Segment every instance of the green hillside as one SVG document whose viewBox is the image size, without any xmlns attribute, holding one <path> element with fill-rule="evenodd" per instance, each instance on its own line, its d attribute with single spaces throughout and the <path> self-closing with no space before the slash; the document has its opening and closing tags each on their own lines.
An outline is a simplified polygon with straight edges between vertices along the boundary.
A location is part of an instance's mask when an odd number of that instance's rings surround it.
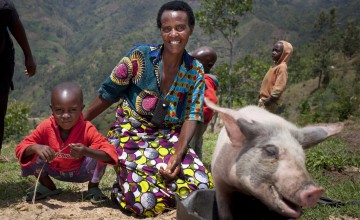
<svg viewBox="0 0 360 220">
<path fill-rule="evenodd" d="M 115 66 L 123 54 L 129 50 L 135 43 L 161 43 L 155 20 L 158 8 L 166 1 L 158 0 L 124 0 L 120 1 L 110 0 L 68 0 L 60 1 L 30 0 L 26 1 L 14 0 L 27 32 L 33 52 L 38 64 L 38 70 L 36 76 L 29 79 L 23 75 L 22 54 L 20 49 L 17 45 L 16 55 L 17 59 L 14 79 L 15 87 L 10 98 L 22 101 L 31 105 L 30 116 L 35 117 L 44 117 L 50 114 L 48 93 L 54 84 L 66 80 L 75 80 L 82 86 L 85 92 L 85 101 L 87 106 L 96 94 L 100 84 Z M 286 39 L 293 43 L 295 50 L 311 43 L 314 39 L 313 26 L 321 11 L 336 7 L 338 26 L 344 27 L 347 20 L 352 19 L 359 23 L 360 2 L 355 0 L 253 0 L 253 12 L 243 17 L 239 30 L 239 36 L 235 44 L 235 57 L 240 60 L 247 55 L 255 55 L 265 63 L 270 64 L 269 53 L 273 43 L 279 39 Z M 197 24 L 187 49 L 191 50 L 202 45 L 209 45 L 217 48 L 219 60 L 216 65 L 228 62 L 228 55 L 227 44 L 219 34 L 205 35 Z M 188 3 L 197 11 L 199 7 L 199 0 L 192 0 Z M 296 53 L 291 63 L 298 64 Z"/>
</svg>

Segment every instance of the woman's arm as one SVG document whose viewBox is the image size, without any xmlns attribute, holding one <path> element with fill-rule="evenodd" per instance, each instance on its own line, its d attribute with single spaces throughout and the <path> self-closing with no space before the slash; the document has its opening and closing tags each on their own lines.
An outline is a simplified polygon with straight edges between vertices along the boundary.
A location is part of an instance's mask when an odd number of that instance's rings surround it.
<svg viewBox="0 0 360 220">
<path fill-rule="evenodd" d="M 172 155 L 168 162 L 166 169 L 160 168 L 159 172 L 165 179 L 170 180 L 174 179 L 179 173 L 180 171 L 180 165 L 183 157 L 186 152 L 187 149 L 190 141 L 195 131 L 196 125 L 197 125 L 197 121 L 191 120 L 186 120 L 183 125 L 181 129 L 181 130 L 178 143 L 174 155 Z"/>
<path fill-rule="evenodd" d="M 99 95 L 93 100 L 93 101 L 90 105 L 90 106 L 84 114 L 84 120 L 89 121 L 90 121 L 96 117 L 104 111 L 114 103 L 115 102 L 110 102 L 104 99 Z"/>
</svg>

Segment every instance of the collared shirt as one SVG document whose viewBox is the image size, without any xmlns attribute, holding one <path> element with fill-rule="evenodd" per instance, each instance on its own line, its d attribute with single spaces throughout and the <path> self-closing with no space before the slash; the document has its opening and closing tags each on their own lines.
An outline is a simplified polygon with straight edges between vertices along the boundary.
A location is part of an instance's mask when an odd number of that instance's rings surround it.
<svg viewBox="0 0 360 220">
<path fill-rule="evenodd" d="M 121 60 L 101 86 L 99 90 L 100 95 L 106 100 L 114 103 L 123 97 L 134 111 L 145 118 L 152 116 L 158 100 L 162 98 L 170 102 L 164 122 L 166 124 L 180 124 L 187 120 L 203 121 L 203 109 L 204 89 L 205 83 L 202 65 L 185 51 L 183 55 L 183 61 L 171 87 L 167 94 L 162 94 L 160 89 L 162 66 L 162 51 L 163 45 L 144 44 L 140 44 L 131 49 Z"/>
</svg>

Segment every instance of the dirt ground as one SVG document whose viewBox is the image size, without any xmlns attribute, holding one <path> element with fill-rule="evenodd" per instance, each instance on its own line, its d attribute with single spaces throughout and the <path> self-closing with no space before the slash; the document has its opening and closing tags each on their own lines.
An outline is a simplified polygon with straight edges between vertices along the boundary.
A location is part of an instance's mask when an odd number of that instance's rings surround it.
<svg viewBox="0 0 360 220">
<path fill-rule="evenodd" d="M 114 219 L 129 220 L 140 219 L 176 220 L 176 210 L 170 210 L 154 218 L 140 218 L 132 216 L 130 213 L 122 212 L 113 202 L 109 201 L 100 206 L 94 205 L 87 201 L 83 201 L 83 190 L 76 192 L 63 192 L 62 194 L 45 199 L 36 201 L 34 204 L 23 201 L 15 204 L 10 204 L 7 208 L 0 210 L 0 215 L 2 220 L 11 220 L 15 219 L 28 220 L 35 220 L 33 219 L 42 220 L 75 219 L 96 220 L 107 220 Z M 85 190 L 87 184 L 76 184 Z"/>
</svg>

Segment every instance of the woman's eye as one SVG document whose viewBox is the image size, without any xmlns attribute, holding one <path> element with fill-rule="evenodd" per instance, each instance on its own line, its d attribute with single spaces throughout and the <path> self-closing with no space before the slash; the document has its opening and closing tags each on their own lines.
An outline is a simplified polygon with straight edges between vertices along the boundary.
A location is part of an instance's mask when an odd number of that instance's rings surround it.
<svg viewBox="0 0 360 220">
<path fill-rule="evenodd" d="M 161 28 L 162 32 L 169 33 L 171 30 L 171 28 L 169 27 L 163 27 Z"/>
<path fill-rule="evenodd" d="M 177 26 L 176 29 L 178 31 L 183 31 L 187 28 L 186 27 L 185 25 L 179 25 L 181 26 Z"/>
</svg>

